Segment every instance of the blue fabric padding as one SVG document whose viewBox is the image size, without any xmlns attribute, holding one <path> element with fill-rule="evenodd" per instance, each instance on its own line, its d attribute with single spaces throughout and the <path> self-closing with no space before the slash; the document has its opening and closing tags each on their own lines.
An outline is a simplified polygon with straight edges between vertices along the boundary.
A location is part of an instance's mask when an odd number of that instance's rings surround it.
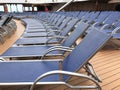
<svg viewBox="0 0 120 90">
<path fill-rule="evenodd" d="M 65 30 L 65 26 L 66 27 L 68 22 L 70 22 L 72 18 L 70 17 L 66 17 L 62 23 L 58 28 L 58 30 L 62 30 L 60 31 Z M 59 35 L 61 33 L 59 32 L 55 32 L 56 35 Z"/>
<path fill-rule="evenodd" d="M 114 21 L 114 25 L 109 25 L 109 26 L 102 29 L 100 29 L 107 33 L 112 33 L 112 31 L 116 28 L 120 26 L 120 21 L 116 21 L 115 23 Z"/>
<path fill-rule="evenodd" d="M 61 18 L 61 15 L 57 15 L 57 16 L 52 23 L 52 25 L 55 25 L 57 21 Z"/>
<path fill-rule="evenodd" d="M 55 26 L 57 26 L 58 27 L 62 22 L 65 18 L 65 16 L 63 14 L 61 17 L 57 22 Z"/>
<path fill-rule="evenodd" d="M 118 20 L 119 16 L 119 13 L 117 12 L 113 12 L 115 13 L 112 13 L 106 18 L 104 22 L 106 24 L 108 24 L 113 25 L 111 24 Z M 113 16 L 114 16 L 114 17 L 113 18 Z"/>
<path fill-rule="evenodd" d="M 77 26 L 74 30 L 65 40 L 62 44 L 62 46 L 64 46 L 71 47 L 69 46 L 73 45 L 74 42 L 80 37 L 82 36 L 80 35 L 84 35 L 83 34 L 86 30 L 88 28 L 89 24 L 83 22 L 79 22 L 77 25 Z"/>
<path fill-rule="evenodd" d="M 100 12 L 98 11 L 96 12 L 90 12 L 92 13 L 87 19 L 88 24 L 89 23 L 93 23 L 94 20 L 99 16 Z"/>
<path fill-rule="evenodd" d="M 45 27 L 41 25 L 37 26 L 36 25 L 32 26 L 29 26 L 28 29 L 38 29 L 45 30 Z M 33 25 L 32 23 L 31 25 Z M 35 23 L 35 22 L 34 21 L 34 23 Z"/>
<path fill-rule="evenodd" d="M 69 23 L 60 34 L 62 36 L 66 36 L 72 29 L 79 19 L 74 19 L 69 22 Z M 57 40 L 60 42 L 63 40 L 61 38 Z"/>
<path fill-rule="evenodd" d="M 38 37 L 36 36 L 41 37 L 50 37 L 51 35 L 51 37 L 56 35 L 55 32 L 49 32 L 51 33 L 47 32 L 31 32 L 29 33 L 25 33 L 21 36 L 24 37 Z M 48 35 L 48 33 L 49 33 L 49 34 Z"/>
<path fill-rule="evenodd" d="M 29 57 L 38 56 L 42 56 L 46 50 L 50 48 L 52 46 L 42 46 L 44 47 L 40 46 L 42 47 L 38 46 L 20 46 L 18 47 L 12 47 L 8 49 L 5 53 L 0 56 L 5 57 Z M 58 52 L 56 51 L 52 52 L 49 54 L 58 54 Z"/>
<path fill-rule="evenodd" d="M 113 38 L 116 39 L 120 39 L 120 33 L 115 33 L 117 34 L 113 34 Z"/>
<path fill-rule="evenodd" d="M 74 50 L 64 59 L 63 64 L 63 70 L 67 71 L 71 71 L 74 72 L 79 69 L 82 68 L 85 63 L 89 61 L 90 57 L 91 59 L 93 55 L 98 51 L 101 46 L 103 46 L 104 43 L 109 40 L 111 36 L 97 30 L 93 30 L 88 34 L 87 35 L 83 40 L 82 40 L 80 44 L 76 46 Z M 65 81 L 68 77 L 66 76 L 64 76 Z"/>
<path fill-rule="evenodd" d="M 101 12 L 97 19 L 93 20 L 96 22 L 102 23 L 107 17 L 109 14 L 110 13 L 102 12 Z"/>
<path fill-rule="evenodd" d="M 46 29 L 44 25 L 40 22 L 38 22 L 34 21 L 35 19 L 34 20 L 33 18 L 33 22 L 29 21 L 28 23 L 27 21 L 27 27 L 30 29 L 41 29 L 45 30 Z M 30 24 L 30 22 L 31 22 L 31 23 Z"/>
<path fill-rule="evenodd" d="M 66 36 L 71 29 L 72 29 L 79 19 L 73 19 L 73 21 L 72 19 L 66 27 L 61 34 L 61 36 Z"/>
<path fill-rule="evenodd" d="M 113 29 L 107 28 L 103 29 L 101 29 L 103 32 L 108 33 L 112 33 Z"/>
<path fill-rule="evenodd" d="M 66 17 L 62 23 L 58 28 L 60 29 L 58 30 L 63 30 L 63 29 L 66 25 L 72 18 L 70 17 Z M 58 34 L 57 32 L 56 34 Z"/>
<path fill-rule="evenodd" d="M 53 70 L 59 70 L 59 62 L 55 61 L 34 61 L 24 62 L 20 61 L 22 62 L 0 62 L 0 83 L 11 83 L 26 82 L 32 82 L 40 75 L 46 72 Z M 45 78 L 42 80 L 40 81 L 59 81 L 59 76 L 57 75 L 53 75 L 51 76 L 50 76 L 46 78 Z"/>
<path fill-rule="evenodd" d="M 22 38 L 17 41 L 16 44 L 45 44 L 49 38 L 47 37 L 39 37 L 31 38 L 33 37 L 29 38 Z M 52 39 L 49 43 L 56 43 L 58 41 L 56 39 Z"/>
<path fill-rule="evenodd" d="M 25 32 L 29 33 L 42 32 L 46 32 L 46 29 L 35 28 L 31 28 L 29 26 Z"/>
<path fill-rule="evenodd" d="M 47 33 L 45 32 L 38 32 L 34 33 L 25 33 L 21 36 L 24 37 L 40 37 L 47 36 Z"/>
</svg>

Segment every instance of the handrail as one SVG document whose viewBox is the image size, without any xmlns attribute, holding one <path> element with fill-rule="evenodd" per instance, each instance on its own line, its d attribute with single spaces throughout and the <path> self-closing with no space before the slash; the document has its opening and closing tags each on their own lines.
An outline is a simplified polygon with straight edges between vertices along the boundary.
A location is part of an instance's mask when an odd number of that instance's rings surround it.
<svg viewBox="0 0 120 90">
<path fill-rule="evenodd" d="M 80 1 L 89 1 L 87 0 L 71 0 L 69 1 L 57 10 L 56 12 L 59 12 L 60 11 L 70 4 L 70 3 Z"/>
<path fill-rule="evenodd" d="M 61 11 L 61 10 L 67 6 L 75 0 L 71 0 L 65 4 L 56 11 L 57 12 Z"/>
</svg>

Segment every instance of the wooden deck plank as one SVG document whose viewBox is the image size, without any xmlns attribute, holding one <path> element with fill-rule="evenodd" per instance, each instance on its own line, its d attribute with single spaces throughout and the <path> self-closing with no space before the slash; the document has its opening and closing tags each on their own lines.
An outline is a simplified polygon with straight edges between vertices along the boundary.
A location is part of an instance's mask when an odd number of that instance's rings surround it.
<svg viewBox="0 0 120 90">
<path fill-rule="evenodd" d="M 97 64 L 97 63 L 100 63 L 104 61 L 106 61 L 106 58 L 107 60 L 112 60 L 113 58 L 116 57 L 117 55 L 120 55 L 115 52 L 118 52 L 118 50 L 103 50 L 97 53 L 97 54 L 99 54 L 99 55 L 96 55 L 91 59 L 92 64 Z M 116 53 L 116 55 L 112 56 L 113 55 L 113 53 Z M 99 57 L 98 57 L 99 56 Z M 112 56 L 112 57 L 111 56 Z M 96 65 L 97 66 L 97 65 Z"/>
<path fill-rule="evenodd" d="M 120 90 L 120 82 L 119 85 L 111 89 L 112 90 Z"/>
<path fill-rule="evenodd" d="M 112 83 L 118 79 L 120 79 L 120 72 L 118 73 L 116 73 L 109 76 L 103 79 L 103 83 L 99 84 L 103 87 L 111 83 Z M 114 87 L 113 85 L 111 88 Z"/>
<path fill-rule="evenodd" d="M 104 61 L 102 65 L 94 69 L 98 71 L 105 69 L 104 70 L 106 69 L 107 71 L 107 68 L 113 67 L 115 65 L 120 64 L 120 60 L 117 60 L 113 62 L 111 61 L 112 62 L 107 61 L 109 62 L 104 64 Z M 93 66 L 95 66 L 94 64 Z M 103 66 L 104 66 L 104 67 L 103 68 Z"/>
<path fill-rule="evenodd" d="M 110 82 L 103 86 L 102 87 L 103 90 L 112 90 L 113 86 L 116 87 L 119 85 L 120 85 L 120 79 L 117 79 L 112 82 Z M 114 90 L 116 90 L 115 87 Z M 120 89 L 119 88 L 119 90 L 120 90 Z"/>
</svg>

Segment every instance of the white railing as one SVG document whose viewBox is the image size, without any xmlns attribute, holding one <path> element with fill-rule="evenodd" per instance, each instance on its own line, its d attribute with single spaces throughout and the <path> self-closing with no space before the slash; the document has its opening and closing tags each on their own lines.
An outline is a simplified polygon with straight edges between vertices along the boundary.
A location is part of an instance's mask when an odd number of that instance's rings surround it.
<svg viewBox="0 0 120 90">
<path fill-rule="evenodd" d="M 61 11 L 63 9 L 75 0 L 69 0 L 69 1 L 57 10 L 57 12 Z"/>
<path fill-rule="evenodd" d="M 36 4 L 40 3 L 38 4 L 47 3 L 66 3 L 70 1 L 71 0 L 0 0 L 0 3 L 31 3 L 35 4 L 38 3 Z M 72 0 L 75 1 L 89 1 L 87 0 Z"/>
<path fill-rule="evenodd" d="M 25 3 L 26 0 L 0 0 L 0 3 Z"/>
<path fill-rule="evenodd" d="M 0 3 L 57 3 L 60 2 L 58 3 L 70 1 L 68 0 L 0 0 Z"/>
<path fill-rule="evenodd" d="M 65 3 L 67 4 L 65 4 L 56 11 L 59 12 L 60 11 L 73 2 L 78 1 L 89 1 L 87 0 L 69 0 L 69 1 Z"/>
</svg>

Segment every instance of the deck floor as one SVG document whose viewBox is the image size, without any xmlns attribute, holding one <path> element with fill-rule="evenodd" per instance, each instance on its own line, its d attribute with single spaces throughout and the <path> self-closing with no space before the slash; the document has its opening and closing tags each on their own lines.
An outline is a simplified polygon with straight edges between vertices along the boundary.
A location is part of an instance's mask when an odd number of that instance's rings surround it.
<svg viewBox="0 0 120 90">
<path fill-rule="evenodd" d="M 102 88 L 102 90 L 120 90 L 120 51 L 118 50 L 110 50 L 106 49 L 108 50 L 100 50 L 90 61 L 92 64 L 97 74 L 100 78 L 102 81 L 102 83 L 99 83 Z M 54 86 L 50 85 L 52 86 L 47 87 L 49 86 L 42 86 L 42 89 L 40 90 L 80 90 L 78 89 L 71 89 L 67 87 L 62 85 L 60 86 L 61 85 Z M 84 83 L 85 84 L 90 84 L 92 83 L 86 80 L 84 80 L 80 78 L 70 78 L 72 79 L 68 82 L 76 85 L 80 85 Z M 80 72 L 84 73 L 84 72 L 82 69 Z M 84 90 L 86 90 L 85 88 Z"/>
<path fill-rule="evenodd" d="M 102 88 L 102 90 L 120 90 L 120 50 L 117 50 L 109 48 L 109 49 L 100 50 L 90 61 L 94 67 L 95 70 L 99 77 L 101 78 L 102 82 L 103 83 L 99 83 Z M 19 22 L 21 21 L 16 21 L 18 27 L 16 32 L 12 37 L 7 40 L 5 44 L 1 45 L 0 46 L 0 54 L 2 53 L 9 47 L 19 38 L 21 34 L 24 30 L 25 29 L 23 25 Z M 65 86 L 61 85 L 47 85 L 43 86 L 39 86 L 41 87 L 35 90 L 80 90 L 78 89 L 71 89 Z M 83 84 L 84 82 L 84 84 L 88 83 L 86 84 L 90 84 L 92 83 L 86 80 L 81 79 L 81 78 L 74 77 L 69 80 L 69 83 L 72 83 L 76 85 Z M 17 89 L 13 87 L 14 88 L 3 89 L 6 90 L 30 90 L 26 87 L 22 87 L 21 89 Z M 84 73 L 84 70 L 80 70 L 80 72 Z"/>
<path fill-rule="evenodd" d="M 120 51 L 118 50 L 106 50 L 99 52 L 91 61 L 93 65 L 94 66 L 97 73 L 100 77 L 102 81 L 102 83 L 100 84 L 103 90 L 120 90 Z"/>
</svg>

